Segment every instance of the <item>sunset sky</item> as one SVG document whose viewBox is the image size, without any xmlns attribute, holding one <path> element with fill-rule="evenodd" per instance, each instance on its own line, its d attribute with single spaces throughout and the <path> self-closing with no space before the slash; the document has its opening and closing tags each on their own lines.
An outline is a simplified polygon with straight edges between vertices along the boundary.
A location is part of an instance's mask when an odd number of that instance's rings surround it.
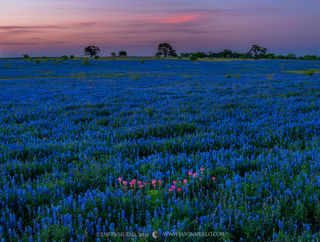
<svg viewBox="0 0 320 242">
<path fill-rule="evenodd" d="M 319 0 L 191 0 L 68 0 L 0 0 L 0 57 L 19 56 L 26 53 L 32 56 L 59 56 L 64 54 L 81 56 L 84 46 L 91 45 L 96 45 L 100 47 L 102 56 L 110 55 L 112 51 L 126 50 L 129 55 L 154 55 L 158 44 L 163 41 L 168 42 L 176 49 L 178 53 L 193 51 L 212 51 L 216 52 L 227 48 L 241 52 L 246 52 L 252 44 L 263 45 L 270 52 L 281 54 L 295 53 L 299 55 L 312 54 L 320 55 L 320 5 Z"/>
</svg>

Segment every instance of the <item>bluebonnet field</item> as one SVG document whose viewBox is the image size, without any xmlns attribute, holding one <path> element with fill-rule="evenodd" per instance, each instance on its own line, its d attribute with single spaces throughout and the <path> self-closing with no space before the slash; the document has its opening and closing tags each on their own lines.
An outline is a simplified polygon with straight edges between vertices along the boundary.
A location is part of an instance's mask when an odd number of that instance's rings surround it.
<svg viewBox="0 0 320 242">
<path fill-rule="evenodd" d="M 130 232 L 148 234 L 150 240 L 152 231 L 158 231 L 164 240 L 185 240 L 185 237 L 169 237 L 165 232 L 226 232 L 223 236 L 211 238 L 217 240 L 296 240 L 301 239 L 310 240 L 319 237 L 320 225 L 320 74 L 309 75 L 283 72 L 320 68 L 320 61 L 273 60 L 259 61 L 200 61 L 194 62 L 183 60 L 130 60 L 124 61 L 89 60 L 89 65 L 83 65 L 80 60 L 67 60 L 63 61 L 43 60 L 38 63 L 17 59 L 0 60 L 0 212 L 0 237 L 6 241 L 96 240 L 103 241 L 111 239 L 122 241 L 122 237 L 106 237 L 106 232 Z M 146 237 L 125 237 L 143 241 Z M 192 240 L 203 240 L 203 237 L 193 237 Z"/>
</svg>

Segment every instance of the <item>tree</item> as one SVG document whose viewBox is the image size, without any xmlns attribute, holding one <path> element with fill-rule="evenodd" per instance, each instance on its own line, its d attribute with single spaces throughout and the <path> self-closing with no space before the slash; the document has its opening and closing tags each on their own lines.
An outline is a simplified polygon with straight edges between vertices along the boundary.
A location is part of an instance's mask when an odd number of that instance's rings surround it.
<svg viewBox="0 0 320 242">
<path fill-rule="evenodd" d="M 295 54 L 294 53 L 290 53 L 285 57 L 288 59 L 296 59 L 297 58 Z"/>
<path fill-rule="evenodd" d="M 100 51 L 100 49 L 96 46 L 87 46 L 84 50 L 84 54 L 86 55 L 90 55 L 90 57 L 92 57 L 98 55 L 98 54 Z"/>
<path fill-rule="evenodd" d="M 123 50 L 121 51 L 119 51 L 118 56 L 121 57 L 126 57 L 127 56 L 127 52 Z"/>
<path fill-rule="evenodd" d="M 266 53 L 267 49 L 259 46 L 257 45 L 252 45 L 252 46 L 249 52 L 251 55 L 252 56 L 256 59 L 258 59 L 258 57 L 262 56 Z"/>
<path fill-rule="evenodd" d="M 160 43 L 158 47 L 158 51 L 156 55 L 161 56 L 163 55 L 165 57 L 170 56 L 175 57 L 177 56 L 176 52 L 173 48 L 172 46 L 167 43 Z"/>
<path fill-rule="evenodd" d="M 112 52 L 111 55 L 111 57 L 116 57 L 116 53 L 114 52 Z"/>
<path fill-rule="evenodd" d="M 172 49 L 172 50 L 169 51 L 169 56 L 175 57 L 179 56 L 176 54 L 176 51 Z"/>
<path fill-rule="evenodd" d="M 226 49 L 224 49 L 224 51 L 218 53 L 218 57 L 221 58 L 231 58 L 232 56 L 232 52 L 233 54 L 232 50 Z"/>
</svg>

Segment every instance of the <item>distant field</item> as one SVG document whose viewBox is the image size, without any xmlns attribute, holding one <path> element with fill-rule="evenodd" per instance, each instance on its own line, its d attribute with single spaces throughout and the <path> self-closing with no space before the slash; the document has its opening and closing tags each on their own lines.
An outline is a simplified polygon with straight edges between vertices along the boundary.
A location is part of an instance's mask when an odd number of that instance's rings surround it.
<svg viewBox="0 0 320 242">
<path fill-rule="evenodd" d="M 126 232 L 135 237 L 125 237 L 128 241 L 133 239 L 144 241 L 152 238 L 154 230 L 159 232 L 160 240 L 181 241 L 191 239 L 195 241 L 214 240 L 269 240 L 310 241 L 320 236 L 320 61 L 295 60 L 199 61 L 138 58 L 134 60 L 91 60 L 85 65 L 80 59 L 70 60 L 44 60 L 0 59 L 0 237 L 8 241 L 28 240 L 57 241 L 72 239 L 78 241 L 122 241 L 122 237 L 106 234 L 110 232 Z M 202 236 L 188 237 L 180 232 L 206 232 Z"/>
</svg>

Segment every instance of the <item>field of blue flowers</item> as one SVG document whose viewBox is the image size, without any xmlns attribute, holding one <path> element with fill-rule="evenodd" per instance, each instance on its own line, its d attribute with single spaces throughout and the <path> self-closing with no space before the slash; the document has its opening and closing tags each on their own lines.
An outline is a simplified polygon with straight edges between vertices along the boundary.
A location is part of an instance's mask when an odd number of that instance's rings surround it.
<svg viewBox="0 0 320 242">
<path fill-rule="evenodd" d="M 191 238 L 178 235 L 183 232 L 201 233 L 191 239 L 195 241 L 209 240 L 303 240 L 310 241 L 320 236 L 320 74 L 307 75 L 285 72 L 320 68 L 320 61 L 277 60 L 239 61 L 135 60 L 89 60 L 89 64 L 83 65 L 81 60 L 54 61 L 46 59 L 37 63 L 20 59 L 0 60 L 0 237 L 6 241 L 94 241 L 153 240 L 152 233 L 158 231 L 158 240 L 185 240 Z"/>
</svg>

